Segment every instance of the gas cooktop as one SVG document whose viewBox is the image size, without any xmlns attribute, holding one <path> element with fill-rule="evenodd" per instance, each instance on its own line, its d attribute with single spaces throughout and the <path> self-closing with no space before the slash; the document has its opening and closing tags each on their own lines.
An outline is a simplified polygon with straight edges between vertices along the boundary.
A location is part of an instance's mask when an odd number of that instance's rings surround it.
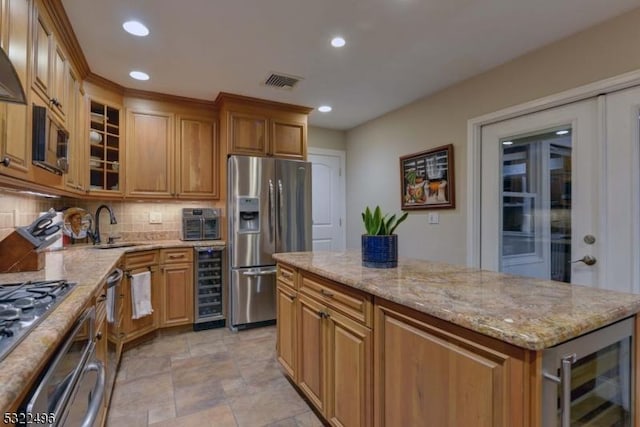
<svg viewBox="0 0 640 427">
<path fill-rule="evenodd" d="M 65 280 L 53 280 L 51 281 L 33 281 L 0 285 L 0 361 L 43 319 L 68 295 L 76 284 Z"/>
</svg>

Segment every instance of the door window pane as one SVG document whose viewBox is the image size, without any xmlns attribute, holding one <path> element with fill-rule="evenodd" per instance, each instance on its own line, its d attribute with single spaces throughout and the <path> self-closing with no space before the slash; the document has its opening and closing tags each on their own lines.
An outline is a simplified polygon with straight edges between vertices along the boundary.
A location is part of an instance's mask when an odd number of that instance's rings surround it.
<svg viewBox="0 0 640 427">
<path fill-rule="evenodd" d="M 502 246 L 501 270 L 510 273 L 570 282 L 571 228 L 571 134 L 570 127 L 566 126 L 524 136 L 502 139 L 502 228 L 501 232 Z"/>
</svg>

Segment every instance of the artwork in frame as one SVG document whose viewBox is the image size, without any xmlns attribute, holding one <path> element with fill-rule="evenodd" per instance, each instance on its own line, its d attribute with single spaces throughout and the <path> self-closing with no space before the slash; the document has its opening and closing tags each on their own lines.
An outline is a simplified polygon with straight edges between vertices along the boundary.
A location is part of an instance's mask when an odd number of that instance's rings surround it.
<svg viewBox="0 0 640 427">
<path fill-rule="evenodd" d="M 401 206 L 402 210 L 455 208 L 455 197 L 453 145 L 449 144 L 424 151 L 400 157 L 401 191 Z"/>
</svg>

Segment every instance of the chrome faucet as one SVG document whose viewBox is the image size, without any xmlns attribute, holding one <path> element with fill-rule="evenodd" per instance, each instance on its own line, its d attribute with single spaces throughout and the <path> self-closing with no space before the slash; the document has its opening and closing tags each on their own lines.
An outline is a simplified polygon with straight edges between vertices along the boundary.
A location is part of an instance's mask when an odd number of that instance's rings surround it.
<svg viewBox="0 0 640 427">
<path fill-rule="evenodd" d="M 112 210 L 109 206 L 103 204 L 98 207 L 96 211 L 95 218 L 95 230 L 92 235 L 93 245 L 101 243 L 100 230 L 99 223 L 99 217 L 102 210 L 106 208 L 110 216 L 110 224 L 117 224 L 115 216 Z"/>
</svg>

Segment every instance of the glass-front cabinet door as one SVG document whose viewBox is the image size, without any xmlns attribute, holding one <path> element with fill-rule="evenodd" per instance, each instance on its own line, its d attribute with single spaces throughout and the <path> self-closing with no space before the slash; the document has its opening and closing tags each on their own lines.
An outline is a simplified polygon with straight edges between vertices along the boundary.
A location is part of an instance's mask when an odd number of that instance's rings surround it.
<svg viewBox="0 0 640 427">
<path fill-rule="evenodd" d="M 90 103 L 90 119 L 89 142 L 90 149 L 89 168 L 90 192 L 101 191 L 121 192 L 120 179 L 121 146 L 120 109 L 92 99 Z"/>
</svg>

